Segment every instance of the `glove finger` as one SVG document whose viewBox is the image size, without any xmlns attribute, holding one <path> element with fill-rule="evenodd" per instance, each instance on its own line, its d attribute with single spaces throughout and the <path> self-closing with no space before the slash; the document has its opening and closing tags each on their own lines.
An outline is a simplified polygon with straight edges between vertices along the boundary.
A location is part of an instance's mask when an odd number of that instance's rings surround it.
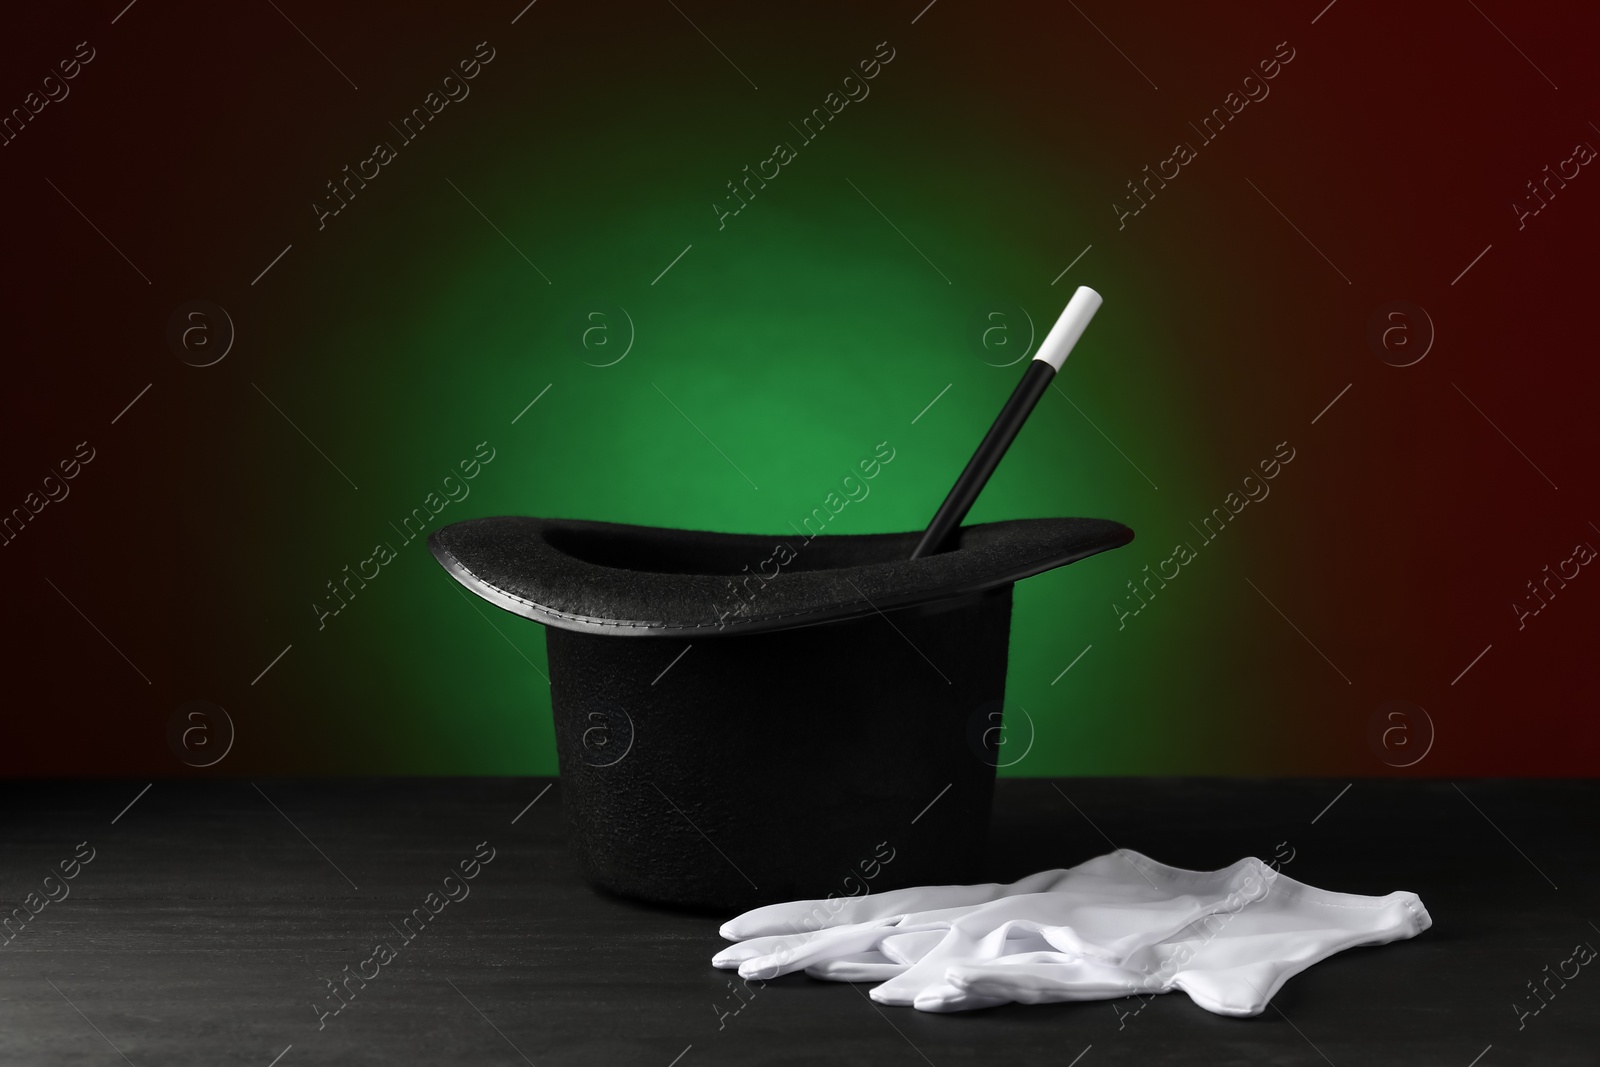
<svg viewBox="0 0 1600 1067">
<path fill-rule="evenodd" d="M 1010 884 L 990 883 L 960 886 L 923 886 L 853 897 L 800 901 L 769 905 L 750 910 L 723 924 L 720 932 L 727 940 L 743 940 L 754 937 L 845 926 L 884 919 L 897 915 L 952 908 L 964 908 L 1012 895 L 1046 892 L 1067 873 L 1064 869 L 1037 873 Z"/>
<path fill-rule="evenodd" d="M 733 969 L 747 960 L 771 954 L 822 935 L 813 933 L 778 935 L 754 938 L 725 947 L 713 956 L 712 965 L 720 969 Z"/>
<path fill-rule="evenodd" d="M 867 951 L 820 962 L 806 968 L 806 974 L 811 977 L 824 980 L 865 983 L 877 983 L 891 978 L 905 970 L 905 965 L 889 961 L 881 952 Z"/>
<path fill-rule="evenodd" d="M 931 1012 L 949 1012 L 973 1010 L 1000 1006 L 1010 1001 L 1002 997 L 989 997 L 976 995 L 948 982 L 942 982 L 926 988 L 916 995 L 913 1005 L 917 1010 Z"/>
<path fill-rule="evenodd" d="M 740 962 L 739 974 L 745 978 L 769 979 L 804 969 L 814 964 L 876 949 L 883 938 L 898 929 L 893 919 L 822 931 L 813 935 L 794 935 L 770 939 L 764 946 L 768 951 Z"/>
<path fill-rule="evenodd" d="M 946 981 L 974 997 L 1001 998 L 1006 1001 L 1028 1004 L 1115 999 L 1135 994 L 1162 991 L 1143 988 L 1135 973 L 1085 960 L 1068 957 L 1052 962 L 1022 962 L 1050 954 L 1030 953 L 985 963 L 952 963 L 945 970 Z"/>
</svg>

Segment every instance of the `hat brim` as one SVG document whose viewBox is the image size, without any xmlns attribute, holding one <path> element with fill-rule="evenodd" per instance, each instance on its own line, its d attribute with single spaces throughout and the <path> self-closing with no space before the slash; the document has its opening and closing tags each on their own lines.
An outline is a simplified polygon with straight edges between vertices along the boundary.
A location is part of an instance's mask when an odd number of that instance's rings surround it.
<svg viewBox="0 0 1600 1067">
<path fill-rule="evenodd" d="M 963 527 L 957 549 L 911 561 L 920 532 L 822 536 L 730 534 L 574 520 L 507 516 L 475 519 L 444 526 L 428 537 L 433 556 L 468 590 L 509 612 L 564 630 L 625 636 L 668 636 L 757 633 L 818 624 L 984 592 L 1128 543 L 1134 532 L 1116 521 L 1079 518 L 1022 519 Z"/>
</svg>

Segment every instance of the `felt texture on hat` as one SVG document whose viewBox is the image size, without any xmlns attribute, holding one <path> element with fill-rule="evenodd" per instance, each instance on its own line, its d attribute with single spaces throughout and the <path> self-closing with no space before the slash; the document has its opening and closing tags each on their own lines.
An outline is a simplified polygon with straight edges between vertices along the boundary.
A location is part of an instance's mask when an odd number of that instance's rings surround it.
<svg viewBox="0 0 1600 1067">
<path fill-rule="evenodd" d="M 433 555 L 464 587 L 508 611 L 560 629 L 627 636 L 668 636 L 757 633 L 840 620 L 992 589 L 1130 542 L 1134 532 L 1115 521 L 1080 518 L 1021 519 L 963 527 L 955 550 L 910 560 L 921 532 L 852 535 L 730 534 L 563 519 L 492 517 L 459 522 L 437 529 L 428 540 Z"/>
</svg>

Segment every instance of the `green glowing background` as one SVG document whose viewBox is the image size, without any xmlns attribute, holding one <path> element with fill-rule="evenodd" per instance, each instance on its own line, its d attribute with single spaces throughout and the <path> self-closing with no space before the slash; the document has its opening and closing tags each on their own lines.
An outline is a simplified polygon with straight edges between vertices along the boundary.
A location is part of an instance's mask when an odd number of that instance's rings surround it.
<svg viewBox="0 0 1600 1067">
<path fill-rule="evenodd" d="M 943 112 L 931 141 L 928 71 L 902 52 L 812 144 L 784 125 L 833 86 L 813 72 L 731 98 L 719 75 L 687 100 L 632 96 L 626 115 L 600 120 L 583 108 L 533 137 L 507 136 L 518 72 L 491 65 L 477 83 L 483 107 L 450 115 L 328 224 L 292 281 L 298 314 L 261 342 L 317 372 L 258 383 L 361 488 L 354 490 L 269 410 L 255 412 L 256 431 L 283 451 L 257 457 L 263 480 L 294 478 L 282 491 L 314 501 L 326 528 L 267 560 L 274 603 L 262 642 L 287 626 L 296 651 L 276 683 L 304 684 L 347 710 L 327 723 L 382 768 L 503 774 L 555 771 L 541 629 L 463 596 L 415 541 L 321 631 L 309 605 L 343 566 L 362 558 L 482 440 L 497 456 L 438 520 L 516 513 L 777 534 L 809 512 L 880 439 L 898 451 L 866 500 L 848 507 L 832 530 L 843 533 L 920 529 L 1015 383 L 1025 354 L 1079 282 L 1093 281 L 1108 304 L 968 520 L 1059 515 L 1110 516 L 1153 535 L 1167 510 L 1204 514 L 1224 477 L 1199 417 L 1182 402 L 1186 387 L 1175 334 L 1138 308 L 1157 279 L 1149 264 L 1111 248 L 1051 283 L 1104 226 L 1102 198 L 1073 192 L 1104 180 L 1080 162 L 1039 159 L 1022 123 L 961 109 Z M 1008 696 L 1037 729 L 1031 753 L 1005 773 L 1157 771 L 1251 758 L 1239 732 L 1170 706 L 1171 679 L 1148 663 L 1151 646 L 1179 650 L 1192 620 L 1178 610 L 1137 619 L 1138 640 L 1117 631 L 1111 605 L 1160 542 L 1145 543 L 1024 582 L 1016 600 Z M 798 157 L 720 229 L 711 193 L 768 154 L 774 135 L 798 146 Z M 1198 688 L 1228 672 L 1224 658 L 1175 654 L 1168 662 Z M 1160 460 L 1160 491 L 1111 441 Z M 1214 567 L 1171 594 L 1203 601 L 1217 579 Z M 953 155 L 939 141 L 986 145 L 982 153 Z M 842 67 L 874 42 L 838 45 Z M 715 114 L 717 120 L 683 129 L 683 113 Z"/>
</svg>

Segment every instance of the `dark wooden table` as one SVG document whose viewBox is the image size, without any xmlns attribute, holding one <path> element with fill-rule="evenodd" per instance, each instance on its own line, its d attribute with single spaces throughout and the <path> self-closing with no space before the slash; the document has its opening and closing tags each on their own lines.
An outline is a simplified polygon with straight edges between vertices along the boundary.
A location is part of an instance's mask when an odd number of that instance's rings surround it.
<svg viewBox="0 0 1600 1067">
<path fill-rule="evenodd" d="M 1002 780 L 989 861 L 995 879 L 1078 862 L 1117 843 L 1183 867 L 1215 867 L 1252 853 L 1310 884 L 1356 893 L 1419 892 L 1436 925 L 1415 940 L 1342 953 L 1290 981 L 1262 1016 L 1241 1020 L 1206 1014 L 1179 992 L 1149 999 L 934 1015 L 874 1005 L 860 988 L 789 976 L 738 1000 L 708 959 L 721 945 L 716 918 L 653 909 L 597 895 L 577 878 L 564 850 L 558 788 L 543 780 L 235 780 L 92 782 L 12 782 L 1 785 L 0 909 L 39 910 L 0 949 L 0 1063 L 34 1065 L 511 1064 L 563 1065 L 850 1064 L 1287 1064 L 1593 1065 L 1600 1062 L 1600 964 L 1548 982 L 1581 942 L 1600 947 L 1600 788 L 1593 782 L 1316 781 L 1164 779 Z M 463 899 L 448 903 L 407 943 L 394 930 L 483 841 L 494 851 Z M 346 968 L 379 972 L 334 1016 L 326 982 Z M 399 948 L 387 964 L 365 963 L 379 939 Z M 44 881 L 64 861 L 76 877 Z M 1553 991 L 1535 1002 L 1528 983 Z"/>
</svg>

